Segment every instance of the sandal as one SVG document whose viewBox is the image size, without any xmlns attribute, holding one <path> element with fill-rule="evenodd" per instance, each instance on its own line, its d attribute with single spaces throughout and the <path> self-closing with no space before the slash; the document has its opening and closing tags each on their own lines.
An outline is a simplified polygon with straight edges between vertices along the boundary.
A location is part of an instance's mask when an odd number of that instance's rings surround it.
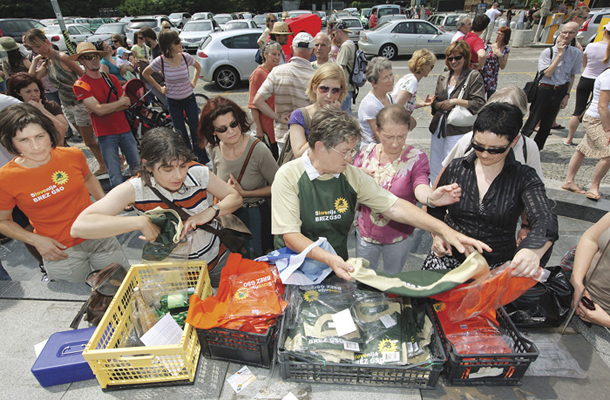
<svg viewBox="0 0 610 400">
<path fill-rule="evenodd" d="M 598 201 L 601 197 L 601 195 L 600 194 L 596 194 L 592 192 L 588 191 L 587 191 L 585 195 L 587 199 L 593 200 L 594 201 Z"/>
<path fill-rule="evenodd" d="M 98 177 L 105 174 L 108 174 L 108 170 L 103 170 L 99 169 L 92 174 L 97 177 Z"/>
<path fill-rule="evenodd" d="M 561 125 L 555 125 L 557 126 L 553 126 L 551 129 L 557 130 L 561 130 L 565 129 L 565 126 Z"/>
<path fill-rule="evenodd" d="M 562 189 L 573 193 L 580 194 L 586 194 L 586 192 L 582 189 L 580 188 L 575 184 L 574 183 L 568 186 L 567 187 L 564 183 L 561 187 Z"/>
</svg>

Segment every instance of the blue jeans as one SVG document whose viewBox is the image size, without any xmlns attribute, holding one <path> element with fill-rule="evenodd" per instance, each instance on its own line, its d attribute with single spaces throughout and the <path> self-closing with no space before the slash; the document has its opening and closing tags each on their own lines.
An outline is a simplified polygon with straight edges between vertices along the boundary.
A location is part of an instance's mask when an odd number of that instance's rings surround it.
<svg viewBox="0 0 610 400">
<path fill-rule="evenodd" d="M 352 116 L 352 112 L 351 105 L 353 95 L 353 91 L 348 91 L 346 96 L 341 106 L 341 110 L 347 112 L 348 115 Z"/>
<path fill-rule="evenodd" d="M 119 147 L 125 157 L 130 169 L 130 175 L 139 169 L 140 159 L 137 144 L 131 131 L 125 133 L 98 137 L 99 146 L 105 163 L 109 173 L 109 177 L 111 188 L 114 188 L 123 182 L 123 178 L 121 170 L 121 166 L 119 156 Z"/>
<path fill-rule="evenodd" d="M 199 139 L 197 134 L 199 122 L 199 112 L 196 101 L 195 96 L 192 95 L 184 99 L 179 100 L 167 98 L 168 105 L 173 125 L 181 134 L 185 142 L 192 150 L 202 164 L 207 164 L 209 159 L 205 150 L 199 146 Z M 185 124 L 185 113 L 190 132 L 190 139 Z"/>
<path fill-rule="evenodd" d="M 45 93 L 45 96 L 46 100 L 50 101 L 54 101 L 59 105 L 61 105 L 61 102 L 59 96 L 59 91 L 55 91 L 57 92 L 53 92 Z"/>
<path fill-rule="evenodd" d="M 0 261 L 0 280 L 8 281 L 12 280 L 10 276 L 3 266 L 1 260 Z"/>
<path fill-rule="evenodd" d="M 233 212 L 248 228 L 252 234 L 252 238 L 246 238 L 245 245 L 246 253 L 244 257 L 254 259 L 264 254 L 271 249 L 273 249 L 272 237 L 270 228 L 271 224 L 271 218 L 269 202 L 265 202 L 258 207 L 243 207 Z"/>
</svg>

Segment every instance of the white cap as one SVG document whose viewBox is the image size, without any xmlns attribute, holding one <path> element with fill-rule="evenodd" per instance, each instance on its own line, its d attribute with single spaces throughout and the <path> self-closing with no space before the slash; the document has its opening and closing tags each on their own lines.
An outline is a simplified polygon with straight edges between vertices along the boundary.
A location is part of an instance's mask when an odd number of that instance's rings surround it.
<svg viewBox="0 0 610 400">
<path fill-rule="evenodd" d="M 314 39 L 309 33 L 305 32 L 299 32 L 294 38 L 292 44 L 293 46 L 303 48 L 307 48 L 311 49 L 314 48 Z"/>
</svg>

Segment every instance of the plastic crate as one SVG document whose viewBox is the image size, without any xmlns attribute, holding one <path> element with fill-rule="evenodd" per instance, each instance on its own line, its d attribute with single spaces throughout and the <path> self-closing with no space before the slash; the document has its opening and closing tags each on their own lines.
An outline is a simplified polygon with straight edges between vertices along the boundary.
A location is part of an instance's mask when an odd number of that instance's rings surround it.
<svg viewBox="0 0 610 400">
<path fill-rule="evenodd" d="M 381 365 L 371 365 L 349 364 L 322 362 L 309 360 L 303 356 L 282 348 L 287 334 L 287 316 L 282 322 L 279 339 L 279 359 L 280 375 L 283 380 L 316 383 L 353 384 L 375 386 L 397 387 L 419 389 L 433 389 L 436 385 L 443 370 L 443 366 L 447 358 L 438 333 L 433 328 L 430 346 L 431 353 L 434 357 L 431 361 L 406 366 L 394 365 L 389 366 Z M 431 317 L 430 310 L 427 310 L 429 318 Z M 289 315 L 288 308 L 284 315 Z"/>
<path fill-rule="evenodd" d="M 510 319 L 503 308 L 497 310 L 497 319 L 500 331 L 512 345 L 513 353 L 501 354 L 457 354 L 454 347 L 447 339 L 432 305 L 433 321 L 440 335 L 442 342 L 446 349 L 449 358 L 445 367 L 444 376 L 447 384 L 456 386 L 465 385 L 485 385 L 508 386 L 520 385 L 527 369 L 531 363 L 537 359 L 539 353 L 534 343 L 523 337 Z"/>
<path fill-rule="evenodd" d="M 179 265 L 175 263 L 156 263 L 148 265 L 136 265 L 132 266 L 88 344 L 83 352 L 83 356 L 88 362 L 102 388 L 106 390 L 127 388 L 141 386 L 155 386 L 185 384 L 193 384 L 196 372 L 201 348 L 195 329 L 189 324 L 185 324 L 180 344 L 174 345 L 138 347 L 117 347 L 127 339 L 133 325 L 131 301 L 133 288 L 152 280 L 161 285 L 168 293 L 184 287 L 184 282 L 189 287 L 195 287 L 195 294 L 202 298 L 206 298 L 212 294 L 206 261 L 188 261 L 187 274 L 170 271 Z"/>
<path fill-rule="evenodd" d="M 207 330 L 197 329 L 200 341 L 202 344 L 204 357 L 213 359 L 239 363 L 259 367 L 268 368 L 275 363 L 274 356 L 280 322 L 282 318 L 280 315 L 269 328 L 266 334 L 258 334 L 221 328 L 216 328 Z"/>
</svg>

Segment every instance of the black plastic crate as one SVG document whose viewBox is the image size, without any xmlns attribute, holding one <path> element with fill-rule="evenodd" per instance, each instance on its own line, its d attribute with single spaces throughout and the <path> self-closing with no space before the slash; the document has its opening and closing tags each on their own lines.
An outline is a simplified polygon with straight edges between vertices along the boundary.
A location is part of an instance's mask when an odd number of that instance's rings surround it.
<svg viewBox="0 0 610 400">
<path fill-rule="evenodd" d="M 436 386 L 446 360 L 446 355 L 438 333 L 433 329 L 430 348 L 434 358 L 428 362 L 405 366 L 395 365 L 388 366 L 382 365 L 370 365 L 331 363 L 310 360 L 298 354 L 282 349 L 287 333 L 288 318 L 284 318 L 281 325 L 278 348 L 280 373 L 282 379 L 291 381 L 317 383 L 352 384 L 376 386 L 387 386 L 420 389 L 432 389 Z M 289 309 L 287 309 L 285 315 L 289 315 Z M 427 316 L 431 317 L 429 309 Z"/>
<path fill-rule="evenodd" d="M 207 330 L 197 329 L 204 357 L 212 359 L 234 362 L 258 367 L 269 368 L 274 364 L 275 345 L 276 345 L 279 328 L 282 318 L 280 315 L 269 328 L 266 334 L 258 334 L 221 328 L 215 328 Z"/>
<path fill-rule="evenodd" d="M 446 383 L 453 386 L 478 385 L 512 386 L 521 385 L 524 376 L 530 364 L 537 359 L 539 353 L 534 343 L 523 337 L 510 319 L 503 308 L 497 310 L 497 318 L 500 332 L 507 338 L 513 349 L 513 353 L 495 354 L 457 354 L 454 347 L 447 339 L 432 305 L 433 324 L 434 323 L 449 357 L 445 367 L 444 376 Z"/>
</svg>

